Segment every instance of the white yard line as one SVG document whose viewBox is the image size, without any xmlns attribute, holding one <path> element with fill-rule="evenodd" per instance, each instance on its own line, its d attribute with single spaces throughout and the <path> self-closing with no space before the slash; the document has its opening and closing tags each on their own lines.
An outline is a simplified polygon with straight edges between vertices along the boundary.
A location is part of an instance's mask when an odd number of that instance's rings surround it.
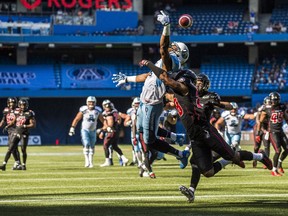
<svg viewBox="0 0 288 216">
<path fill-rule="evenodd" d="M 11 203 L 32 202 L 45 202 L 49 199 L 49 202 L 58 201 L 107 201 L 121 201 L 121 200 L 125 201 L 129 200 L 133 201 L 137 200 L 141 201 L 146 200 L 172 200 L 186 198 L 183 196 L 133 196 L 129 197 L 107 197 L 85 198 L 56 198 L 48 197 L 45 199 L 41 198 L 37 199 L 31 199 L 9 200 L 0 200 L 0 203 Z M 227 195 L 210 195 L 196 196 L 196 199 L 210 199 L 212 198 L 217 199 L 238 198 L 244 197 L 247 198 L 259 198 L 263 197 L 268 198 L 281 198 L 288 197 L 288 194 L 260 194 L 256 195 L 247 194 L 229 195 L 225 194 Z M 266 200 L 266 202 L 270 202 L 269 200 Z M 272 199 L 271 202 L 274 202 Z M 278 201 L 276 202 L 280 202 L 282 201 Z"/>
</svg>

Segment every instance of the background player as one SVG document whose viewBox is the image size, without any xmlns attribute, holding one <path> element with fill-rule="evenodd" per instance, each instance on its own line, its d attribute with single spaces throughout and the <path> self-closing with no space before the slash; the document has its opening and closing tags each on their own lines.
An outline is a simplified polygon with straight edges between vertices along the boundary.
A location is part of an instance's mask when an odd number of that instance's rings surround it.
<svg viewBox="0 0 288 216">
<path fill-rule="evenodd" d="M 100 107 L 96 106 L 97 101 L 95 97 L 93 96 L 89 96 L 86 100 L 86 105 L 81 106 L 78 113 L 76 115 L 72 122 L 69 132 L 69 136 L 73 136 L 75 133 L 75 129 L 79 121 L 82 120 L 81 129 L 81 139 L 83 147 L 83 152 L 85 160 L 85 167 L 92 168 L 93 166 L 93 158 L 95 151 L 95 146 L 97 138 L 96 133 L 97 124 L 98 118 L 102 123 L 103 121 L 102 111 Z"/>
</svg>

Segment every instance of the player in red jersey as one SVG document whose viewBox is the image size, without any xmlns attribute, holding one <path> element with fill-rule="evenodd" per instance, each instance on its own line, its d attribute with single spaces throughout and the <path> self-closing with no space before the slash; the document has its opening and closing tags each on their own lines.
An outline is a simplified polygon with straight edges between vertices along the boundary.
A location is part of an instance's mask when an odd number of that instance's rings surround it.
<svg viewBox="0 0 288 216">
<path fill-rule="evenodd" d="M 7 126 L 16 118 L 15 113 L 15 112 L 17 105 L 17 98 L 13 97 L 9 97 L 7 100 L 7 107 L 4 108 L 3 113 L 3 117 L 0 123 L 0 127 L 2 127 L 4 126 L 3 132 L 6 132 L 7 130 L 8 136 L 8 143 L 9 141 L 11 136 L 15 130 L 15 124 L 9 127 Z M 15 148 L 15 151 L 12 152 L 15 161 L 14 165 L 12 169 L 15 170 L 20 170 L 23 168 L 21 167 L 20 154 L 18 148 Z"/>
<path fill-rule="evenodd" d="M 269 132 L 270 142 L 272 143 L 275 153 L 273 159 L 273 168 L 271 174 L 274 176 L 281 176 L 284 172 L 282 165 L 282 163 L 286 158 L 288 154 L 288 141 L 282 127 L 284 120 L 288 123 L 288 110 L 285 105 L 286 104 L 281 103 L 281 95 L 277 92 L 273 92 L 269 94 L 271 102 L 271 106 L 265 106 L 262 111 L 260 116 L 259 123 L 257 126 L 257 132 L 256 141 L 260 141 L 261 129 L 262 125 L 266 118 L 269 120 Z"/>
<path fill-rule="evenodd" d="M 5 156 L 5 158 L 3 164 L 0 168 L 3 171 L 7 170 L 6 169 L 6 165 L 13 151 L 17 148 L 20 141 L 20 139 L 22 143 L 21 148 L 23 158 L 22 165 L 22 170 L 26 170 L 27 153 L 26 149 L 27 149 L 29 134 L 29 130 L 36 127 L 35 113 L 31 110 L 27 109 L 29 108 L 29 104 L 27 100 L 25 99 L 20 99 L 18 103 L 18 107 L 15 111 L 16 118 L 8 125 L 7 124 L 8 128 L 16 124 L 15 132 L 13 132 L 10 138 L 8 145 L 8 150 Z"/>
<path fill-rule="evenodd" d="M 104 117 L 103 127 L 100 129 L 98 129 L 99 138 L 102 139 L 104 138 L 103 145 L 105 156 L 105 162 L 99 166 L 104 167 L 113 165 L 112 158 L 112 154 L 111 150 L 115 150 L 118 154 L 119 156 L 122 160 L 124 166 L 126 166 L 129 160 L 125 157 L 122 151 L 119 147 L 118 145 L 119 133 L 119 122 L 121 117 L 120 117 L 117 109 L 115 109 L 114 104 L 109 100 L 105 100 L 102 102 L 102 106 L 104 110 L 102 113 L 103 119 Z"/>
<path fill-rule="evenodd" d="M 257 112 L 256 119 L 256 123 L 253 128 L 254 144 L 254 151 L 256 154 L 259 150 L 261 146 L 262 141 L 263 142 L 265 154 L 269 157 L 270 155 L 270 149 L 269 130 L 268 123 L 269 119 L 265 118 L 261 125 L 260 132 L 260 139 L 256 140 L 257 132 L 257 124 L 259 124 L 259 118 L 264 107 L 270 107 L 271 105 L 271 101 L 269 96 L 268 96 L 264 98 L 263 105 L 259 107 Z M 257 166 L 257 161 L 253 161 L 253 168 L 256 168 Z M 263 168 L 267 169 L 265 168 L 268 168 L 264 166 Z"/>
<path fill-rule="evenodd" d="M 254 153 L 243 150 L 236 152 L 228 145 L 217 131 L 209 122 L 205 114 L 205 111 L 200 103 L 200 99 L 195 85 L 197 77 L 192 70 L 181 70 L 177 73 L 170 73 L 156 66 L 151 62 L 146 60 L 142 60 L 139 65 L 149 67 L 164 83 L 168 87 L 170 92 L 174 95 L 174 102 L 180 117 L 190 139 L 193 155 L 190 160 L 192 167 L 197 166 L 201 173 L 206 177 L 212 177 L 228 164 L 232 161 L 236 164 L 240 164 L 241 160 L 256 160 L 260 161 L 270 169 L 272 169 L 272 163 L 264 152 L 258 153 Z M 194 202 L 194 192 L 191 187 L 187 188 L 184 186 L 180 186 L 181 193 L 186 196 L 189 202 Z M 214 151 L 224 158 L 219 161 L 213 162 L 212 154 L 212 150 Z M 206 103 L 219 103 L 218 99 L 214 97 L 208 99 Z"/>
</svg>

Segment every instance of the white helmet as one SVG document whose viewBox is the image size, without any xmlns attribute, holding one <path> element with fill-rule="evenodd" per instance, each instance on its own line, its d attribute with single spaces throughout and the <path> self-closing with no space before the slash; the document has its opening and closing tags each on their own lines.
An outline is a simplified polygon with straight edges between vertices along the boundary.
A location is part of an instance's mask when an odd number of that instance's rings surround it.
<svg viewBox="0 0 288 216">
<path fill-rule="evenodd" d="M 181 64 L 183 64 L 188 60 L 189 56 L 189 50 L 188 48 L 184 43 L 180 42 L 173 42 L 172 41 L 171 46 L 176 46 L 177 48 L 177 50 L 173 49 L 173 51 L 179 59 Z"/>
<path fill-rule="evenodd" d="M 97 102 L 96 97 L 92 96 L 88 96 L 90 97 L 87 97 L 86 101 L 87 107 L 88 105 L 89 107 L 88 102 L 92 102 L 90 101 L 94 102 L 94 106 L 93 107 L 95 106 Z"/>
<path fill-rule="evenodd" d="M 133 100 L 132 104 L 132 108 L 135 104 L 139 104 L 140 102 L 140 98 L 139 97 L 135 97 Z"/>
<path fill-rule="evenodd" d="M 107 99 L 103 101 L 102 104 L 103 109 L 110 107 L 108 108 L 113 109 L 114 106 L 110 100 Z"/>
<path fill-rule="evenodd" d="M 237 103 L 236 102 L 232 102 L 230 103 L 233 109 L 238 109 L 239 108 Z"/>
<path fill-rule="evenodd" d="M 230 114 L 232 115 L 236 115 L 238 108 L 238 104 L 236 102 L 232 102 L 230 103 L 232 107 L 232 108 L 231 112 L 230 110 Z M 232 110 L 234 110 L 236 111 L 232 111 Z"/>
</svg>

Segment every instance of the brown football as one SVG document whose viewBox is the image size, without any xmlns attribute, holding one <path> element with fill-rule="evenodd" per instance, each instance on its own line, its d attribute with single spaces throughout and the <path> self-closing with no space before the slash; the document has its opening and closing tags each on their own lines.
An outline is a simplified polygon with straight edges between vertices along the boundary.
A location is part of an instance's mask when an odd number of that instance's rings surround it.
<svg viewBox="0 0 288 216">
<path fill-rule="evenodd" d="M 184 14 L 180 16 L 178 22 L 179 26 L 183 28 L 190 28 L 193 24 L 193 19 L 191 15 L 188 14 Z"/>
</svg>

